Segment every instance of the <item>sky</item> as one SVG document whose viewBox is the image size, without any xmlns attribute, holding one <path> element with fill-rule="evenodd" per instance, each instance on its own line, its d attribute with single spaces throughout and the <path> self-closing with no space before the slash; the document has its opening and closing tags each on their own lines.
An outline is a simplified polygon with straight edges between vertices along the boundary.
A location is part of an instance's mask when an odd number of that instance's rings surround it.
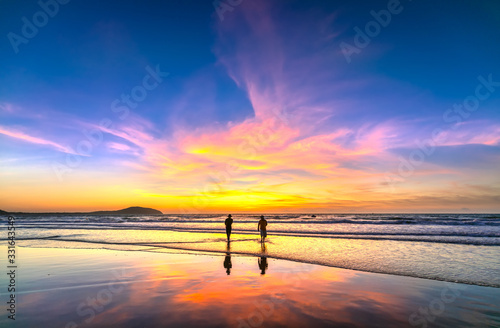
<svg viewBox="0 0 500 328">
<path fill-rule="evenodd" d="M 100 1 L 57 0 L 21 1 L 0 1 L 0 209 L 11 211 L 88 211 L 140 206 L 156 208 L 166 213 L 291 212 L 325 213 L 330 212 L 500 212 L 500 3 L 496 1 L 419 0 L 361 1 L 238 0 Z"/>
</svg>

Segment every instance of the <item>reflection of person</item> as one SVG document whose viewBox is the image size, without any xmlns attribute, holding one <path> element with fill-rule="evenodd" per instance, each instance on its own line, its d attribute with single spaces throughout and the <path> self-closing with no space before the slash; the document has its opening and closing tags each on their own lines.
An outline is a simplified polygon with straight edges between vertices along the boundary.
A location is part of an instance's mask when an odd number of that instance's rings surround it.
<svg viewBox="0 0 500 328">
<path fill-rule="evenodd" d="M 267 257 L 260 257 L 258 260 L 258 264 L 261 271 L 262 276 L 263 275 L 265 274 L 265 270 L 268 268 Z"/>
<path fill-rule="evenodd" d="M 267 236 L 267 220 L 264 219 L 264 216 L 259 217 L 261 218 L 259 222 L 258 223 L 258 230 L 260 230 L 261 240 L 261 242 L 265 241 L 265 239 Z"/>
<path fill-rule="evenodd" d="M 267 257 L 267 250 L 266 245 L 267 244 L 263 243 L 261 245 L 261 253 L 262 253 L 260 258 L 258 258 L 258 265 L 261 271 L 261 275 L 264 275 L 267 268 L 268 268 Z"/>
<path fill-rule="evenodd" d="M 232 267 L 231 258 L 230 248 L 230 244 L 228 240 L 227 248 L 227 252 L 224 261 L 223 265 L 226 270 L 227 275 L 230 275 L 230 271 Z"/>
<path fill-rule="evenodd" d="M 233 220 L 231 214 L 229 214 L 227 220 L 226 218 L 225 222 L 226 229 L 227 239 L 229 242 L 230 238 L 232 227 Z"/>
<path fill-rule="evenodd" d="M 231 257 L 230 253 L 226 253 L 225 259 L 224 262 L 224 268 L 226 268 L 226 271 L 227 275 L 230 275 L 230 271 L 232 267 L 231 258 Z"/>
</svg>

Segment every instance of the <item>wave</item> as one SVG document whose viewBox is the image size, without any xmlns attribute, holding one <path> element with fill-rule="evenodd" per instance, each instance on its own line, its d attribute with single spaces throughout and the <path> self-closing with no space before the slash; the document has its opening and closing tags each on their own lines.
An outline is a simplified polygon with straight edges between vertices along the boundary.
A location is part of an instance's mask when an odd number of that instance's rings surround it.
<svg viewBox="0 0 500 328">
<path fill-rule="evenodd" d="M 473 234 L 459 233 L 437 234 L 409 233 L 400 234 L 392 233 L 355 233 L 357 232 L 347 233 L 311 232 L 307 231 L 294 232 L 285 231 L 274 231 L 268 235 L 287 237 L 322 238 L 343 239 L 386 240 L 410 242 L 441 243 L 482 246 L 500 246 L 500 234 Z M 174 228 L 170 229 L 160 229 L 166 231 L 187 232 L 213 234 L 214 233 L 223 233 L 226 231 L 219 229 L 205 229 L 187 228 L 179 229 Z M 245 230 L 233 230 L 233 234 L 255 235 L 255 231 Z M 49 239 L 53 237 L 39 237 L 35 236 L 16 239 L 21 240 Z M 88 241 L 88 239 L 72 239 L 72 241 Z M 157 229 L 140 229 L 143 230 L 159 230 Z M 72 228 L 60 230 L 76 230 Z M 94 230 L 102 230 L 102 228 L 95 228 Z M 123 230 L 136 230 L 134 229 L 120 229 Z M 118 230 L 116 229 L 108 229 L 111 230 Z"/>
<path fill-rule="evenodd" d="M 318 225 L 334 225 L 338 224 L 357 225 L 426 225 L 467 226 L 500 226 L 500 215 L 492 214 L 458 215 L 441 214 L 429 215 L 414 214 L 402 215 L 370 215 L 366 214 L 348 215 L 318 214 L 315 218 L 308 215 L 300 214 L 285 214 L 283 215 L 267 216 L 270 222 L 281 222 L 293 225 L 297 224 Z M 81 223 L 128 223 L 132 222 L 149 223 L 220 223 L 224 221 L 225 215 L 218 215 L 180 215 L 146 216 L 113 216 L 107 215 L 103 216 L 81 215 L 22 215 L 18 217 L 17 222 L 25 224 L 48 223 L 70 224 Z M 234 218 L 237 223 L 252 224 L 258 220 L 258 215 L 235 215 Z M 8 219 L 0 217 L 0 221 L 4 221 Z"/>
<path fill-rule="evenodd" d="M 470 245 L 495 246 L 500 246 L 500 215 L 490 214 L 476 214 L 472 215 L 444 214 L 437 215 L 433 214 L 377 215 L 339 215 L 327 214 L 319 215 L 315 218 L 302 214 L 284 214 L 275 219 L 271 216 L 269 222 L 272 228 L 268 233 L 280 236 L 355 239 L 390 240 L 432 243 L 446 243 Z M 67 215 L 54 216 L 28 215 L 16 218 L 16 228 L 22 231 L 24 237 L 40 235 L 39 230 L 45 233 L 50 230 L 57 234 L 56 230 L 66 231 L 75 230 L 89 231 L 104 230 L 108 231 L 112 230 L 169 231 L 199 233 L 223 233 L 225 215 L 174 215 L 152 216 L 111 216 L 107 215 L 97 216 Z M 235 215 L 235 222 L 233 226 L 233 233 L 244 234 L 255 234 L 257 215 Z M 6 229 L 6 225 L 0 225 L 0 230 Z"/>
<path fill-rule="evenodd" d="M 335 235 L 347 234 L 354 235 L 358 234 L 362 235 L 366 234 L 373 235 L 429 235 L 452 236 L 491 237 L 500 237 L 500 228 L 484 228 L 478 227 L 471 229 L 444 227 L 430 229 L 426 228 L 418 229 L 334 229 L 327 230 L 325 226 L 317 225 L 290 224 L 275 224 L 272 233 L 330 234 Z M 183 224 L 165 225 L 158 222 L 139 222 L 140 224 L 129 224 L 134 222 L 98 222 L 66 222 L 25 222 L 17 224 L 16 227 L 20 229 L 91 229 L 142 230 L 169 230 L 211 232 L 220 232 L 224 231 L 223 223 L 210 221 L 201 223 L 210 223 L 214 227 L 209 227 L 206 225 L 196 225 L 201 222 L 183 222 Z M 237 224 L 233 225 L 233 232 L 254 232 L 254 221 L 248 225 L 244 225 L 242 221 Z M 187 223 L 196 223 L 194 226 Z M 154 223 L 152 224 L 142 224 L 143 223 Z"/>
<path fill-rule="evenodd" d="M 317 225 L 353 224 L 354 225 L 401 225 L 454 226 L 500 226 L 500 221 L 473 220 L 469 221 L 427 221 L 401 220 L 379 220 L 375 221 L 357 220 L 334 220 L 312 221 L 288 221 L 287 224 L 294 225 L 300 224 Z M 111 219 L 76 220 L 43 221 L 35 220 L 21 223 L 27 226 L 37 224 L 71 224 L 86 223 L 90 225 L 93 223 L 130 223 L 134 222 L 141 223 L 199 223 L 218 223 L 222 224 L 222 221 L 204 220 L 170 220 L 166 219 L 162 220 L 154 220 L 131 218 L 115 218 Z M 255 221 L 240 220 L 242 221 L 237 221 L 238 224 L 254 224 L 257 222 Z"/>
</svg>

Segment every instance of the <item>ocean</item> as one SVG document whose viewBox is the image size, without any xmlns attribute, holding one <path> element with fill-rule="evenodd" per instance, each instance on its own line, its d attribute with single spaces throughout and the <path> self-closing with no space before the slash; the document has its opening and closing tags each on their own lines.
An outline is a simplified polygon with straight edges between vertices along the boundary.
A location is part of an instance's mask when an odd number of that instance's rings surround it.
<svg viewBox="0 0 500 328">
<path fill-rule="evenodd" d="M 264 245 L 260 244 L 257 224 L 260 215 L 232 214 L 234 219 L 231 243 L 226 242 L 224 221 L 227 214 L 135 216 L 51 215 L 15 215 L 17 239 L 19 246 L 71 248 L 96 248 L 126 250 L 140 250 L 148 252 L 208 252 L 222 255 L 226 253 L 282 259 L 362 271 L 407 276 L 500 288 L 500 215 L 496 214 L 317 214 L 315 218 L 308 214 L 279 214 L 265 215 L 268 222 L 268 237 Z M 3 232 L 6 240 L 6 224 L 1 224 Z M 0 220 L 6 221 L 7 217 L 3 216 Z"/>
</svg>

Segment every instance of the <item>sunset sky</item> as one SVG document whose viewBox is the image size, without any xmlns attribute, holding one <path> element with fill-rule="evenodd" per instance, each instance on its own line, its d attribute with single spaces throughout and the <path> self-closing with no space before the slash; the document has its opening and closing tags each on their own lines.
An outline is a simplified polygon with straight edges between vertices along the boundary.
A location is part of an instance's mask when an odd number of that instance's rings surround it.
<svg viewBox="0 0 500 328">
<path fill-rule="evenodd" d="M 70 1 L 63 4 L 45 0 L 47 15 L 37 1 L 7 1 L 0 2 L 0 209 L 10 211 L 86 211 L 141 206 L 156 208 L 166 213 L 257 212 L 500 212 L 500 1 L 370 1 L 228 0 L 215 6 L 211 0 L 133 1 Z"/>
</svg>

